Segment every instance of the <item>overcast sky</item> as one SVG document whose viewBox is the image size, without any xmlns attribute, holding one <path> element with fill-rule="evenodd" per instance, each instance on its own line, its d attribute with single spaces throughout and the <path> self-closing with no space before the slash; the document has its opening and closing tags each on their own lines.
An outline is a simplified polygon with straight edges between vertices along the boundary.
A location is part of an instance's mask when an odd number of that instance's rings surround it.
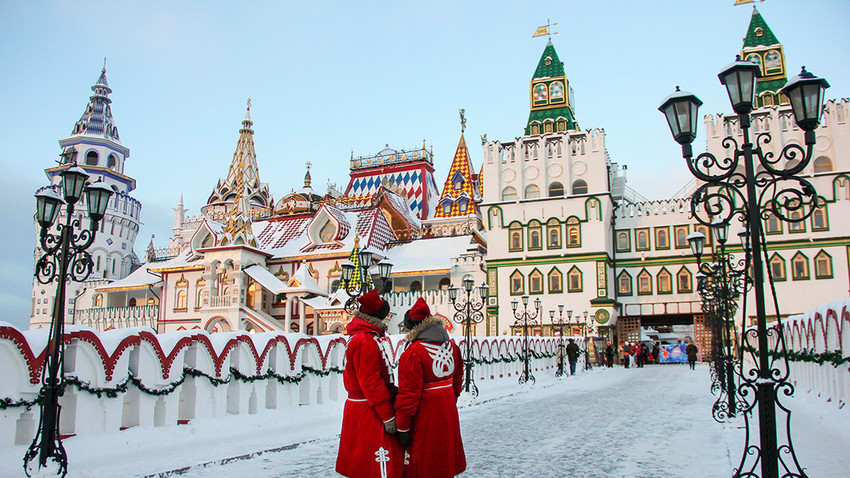
<svg viewBox="0 0 850 478">
<path fill-rule="evenodd" d="M 158 248 L 166 245 L 181 192 L 190 215 L 196 215 L 230 165 L 249 96 L 260 176 L 276 199 L 302 186 L 306 161 L 312 162 L 313 188 L 324 194 L 328 181 L 346 187 L 349 157 L 375 154 L 387 144 L 395 149 L 434 146 L 437 185 L 442 185 L 459 138 L 458 110 L 465 107 L 468 120 L 466 136 L 475 169 L 481 167 L 480 135 L 505 141 L 521 135 L 529 114 L 529 83 L 547 39 L 530 37 L 548 19 L 558 23 L 553 41 L 575 93 L 575 112 L 581 129 L 604 128 L 611 161 L 628 165 L 628 185 L 652 200 L 674 195 L 690 178 L 657 105 L 678 85 L 702 98 L 704 114 L 731 111 L 716 74 L 740 51 L 753 6 L 733 6 L 734 0 L 566 1 L 544 3 L 508 1 L 349 2 L 81 1 L 27 2 L 0 0 L 0 103 L 4 110 L 0 118 L 0 162 L 7 173 L 0 177 L 2 247 L 7 263 L 0 268 L 0 319 L 22 327 L 28 325 L 36 232 L 32 221 L 35 189 L 47 184 L 43 170 L 54 165 L 60 151 L 57 141 L 67 137 L 80 117 L 107 56 L 107 77 L 112 90 L 112 111 L 124 145 L 131 149 L 124 173 L 138 180 L 133 196 L 142 202 L 142 226 L 134 250 L 141 257 L 153 233 Z M 847 23 L 850 1 L 770 0 L 757 6 L 784 48 L 790 77 L 803 66 L 832 83 L 827 98 L 850 97 L 850 61 Z M 701 131 L 696 148 L 705 143 Z"/>
</svg>

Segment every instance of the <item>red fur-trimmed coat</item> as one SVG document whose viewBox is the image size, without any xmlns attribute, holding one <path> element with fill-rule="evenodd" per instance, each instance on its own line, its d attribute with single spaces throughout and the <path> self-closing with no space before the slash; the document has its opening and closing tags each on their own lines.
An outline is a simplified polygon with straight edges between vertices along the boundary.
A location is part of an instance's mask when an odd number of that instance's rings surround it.
<svg viewBox="0 0 850 478">
<path fill-rule="evenodd" d="M 339 450 L 336 465 L 336 472 L 351 478 L 400 478 L 403 472 L 403 451 L 396 436 L 385 433 L 384 423 L 394 418 L 394 407 L 393 402 L 396 388 L 392 383 L 389 359 L 377 340 L 385 334 L 386 326 L 380 319 L 357 312 L 347 327 L 347 333 L 351 336 L 345 352 L 346 363 L 343 378 L 348 397 L 344 408 Z"/>
<path fill-rule="evenodd" d="M 466 469 L 466 461 L 461 436 L 456 402 L 462 388 L 463 364 L 459 348 L 449 337 L 442 325 L 442 318 L 428 317 L 408 334 L 409 345 L 399 360 L 399 392 L 396 402 L 396 418 L 399 431 L 410 431 L 411 441 L 405 453 L 406 465 L 404 472 L 405 478 L 422 477 L 453 477 Z"/>
</svg>

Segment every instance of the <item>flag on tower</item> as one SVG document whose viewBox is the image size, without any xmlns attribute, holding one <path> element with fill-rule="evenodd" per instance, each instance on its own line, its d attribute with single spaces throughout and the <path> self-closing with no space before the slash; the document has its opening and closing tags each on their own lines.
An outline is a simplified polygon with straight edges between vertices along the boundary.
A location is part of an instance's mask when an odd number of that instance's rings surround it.
<svg viewBox="0 0 850 478">
<path fill-rule="evenodd" d="M 733 6 L 736 6 L 751 3 L 755 3 L 755 0 L 735 0 L 735 2 Z M 764 0 L 762 0 L 763 3 Z"/>
<path fill-rule="evenodd" d="M 535 38 L 541 36 L 548 35 L 549 33 L 549 25 L 544 25 L 546 26 L 541 26 L 537 28 L 537 29 L 531 38 Z"/>
</svg>

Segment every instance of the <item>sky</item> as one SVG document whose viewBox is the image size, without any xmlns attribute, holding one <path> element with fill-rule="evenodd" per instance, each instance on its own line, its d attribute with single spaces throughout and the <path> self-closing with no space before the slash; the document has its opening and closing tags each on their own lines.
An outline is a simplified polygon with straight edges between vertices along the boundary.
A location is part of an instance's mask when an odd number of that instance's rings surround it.
<svg viewBox="0 0 850 478">
<path fill-rule="evenodd" d="M 557 22 L 552 39 L 576 97 L 575 112 L 581 129 L 604 128 L 610 160 L 628 167 L 628 186 L 649 199 L 671 197 L 691 180 L 657 105 L 678 85 L 703 99 L 702 114 L 725 113 L 732 109 L 716 74 L 738 54 L 754 7 L 733 5 L 735 0 L 565 1 L 544 4 L 518 1 L 338 2 L 247 1 L 81 1 L 20 2 L 0 0 L 0 140 L 0 164 L 8 173 L 0 176 L 0 199 L 3 205 L 0 240 L 7 261 L 0 269 L 0 319 L 27 328 L 30 311 L 36 232 L 33 220 L 35 190 L 48 184 L 44 172 L 59 158 L 59 140 L 67 137 L 84 110 L 105 58 L 113 113 L 123 144 L 131 150 L 123 173 L 138 180 L 133 196 L 142 203 L 142 225 L 134 250 L 141 257 L 153 234 L 156 247 L 166 247 L 180 195 L 190 215 L 197 215 L 219 179 L 227 176 L 249 97 L 259 172 L 276 200 L 301 187 L 309 160 L 314 189 L 323 194 L 329 182 L 345 189 L 350 157 L 374 155 L 387 145 L 398 150 L 433 146 L 437 185 L 443 184 L 460 136 L 459 109 L 467 110 L 466 140 L 475 169 L 481 167 L 480 135 L 504 141 L 522 135 L 529 111 L 529 82 L 548 39 L 530 37 L 538 26 Z M 757 7 L 784 48 L 789 77 L 803 67 L 830 82 L 827 98 L 850 97 L 850 60 L 846 22 L 850 15 L 850 1 L 768 0 Z M 704 143 L 704 135 L 698 135 L 695 148 Z"/>
</svg>

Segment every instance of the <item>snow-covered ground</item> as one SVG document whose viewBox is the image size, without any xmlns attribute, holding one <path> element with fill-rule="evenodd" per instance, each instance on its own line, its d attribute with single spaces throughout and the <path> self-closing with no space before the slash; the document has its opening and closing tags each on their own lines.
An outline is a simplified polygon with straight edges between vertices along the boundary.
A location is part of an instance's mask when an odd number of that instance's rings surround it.
<svg viewBox="0 0 850 478">
<path fill-rule="evenodd" d="M 744 431 L 736 423 L 720 425 L 711 418 L 711 406 L 715 399 L 709 392 L 708 365 L 699 364 L 696 371 L 677 365 L 648 366 L 642 369 L 598 369 L 559 381 L 548 372 L 537 372 L 537 385 L 518 389 L 513 381 L 482 383 L 478 403 L 464 403 L 459 414 L 469 468 L 463 476 L 478 477 L 612 477 L 629 476 L 728 477 L 741 458 Z M 197 420 L 185 426 L 129 429 L 121 432 L 72 438 L 64 441 L 69 458 L 69 477 L 181 476 L 186 477 L 293 477 L 338 476 L 333 472 L 343 403 L 264 412 L 256 415 Z M 793 411 L 792 430 L 798 457 L 810 477 L 847 477 L 850 469 L 850 412 L 801 389 L 788 404 Z M 24 477 L 21 467 L 25 446 L 0 450 L 0 477 Z"/>
</svg>

